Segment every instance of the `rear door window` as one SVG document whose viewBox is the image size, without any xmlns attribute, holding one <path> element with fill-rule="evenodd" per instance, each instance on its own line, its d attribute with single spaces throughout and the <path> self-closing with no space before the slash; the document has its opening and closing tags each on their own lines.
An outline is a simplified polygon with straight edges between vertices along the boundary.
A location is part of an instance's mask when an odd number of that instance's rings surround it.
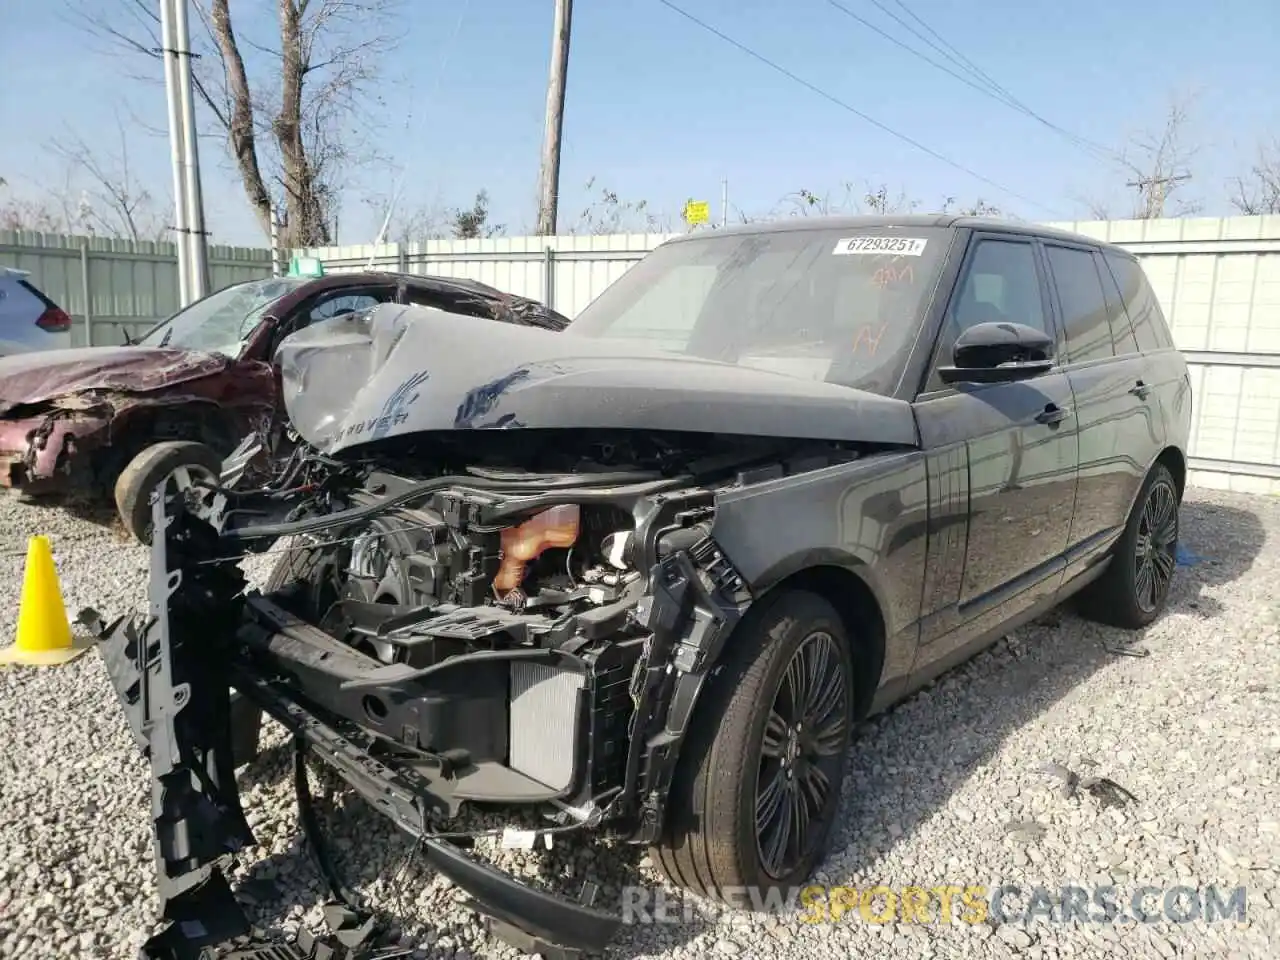
<svg viewBox="0 0 1280 960">
<path fill-rule="evenodd" d="M 1046 251 L 1060 306 L 1069 362 L 1081 363 L 1115 356 L 1116 352 L 1108 312 L 1108 305 L 1091 251 L 1046 244 Z"/>
</svg>

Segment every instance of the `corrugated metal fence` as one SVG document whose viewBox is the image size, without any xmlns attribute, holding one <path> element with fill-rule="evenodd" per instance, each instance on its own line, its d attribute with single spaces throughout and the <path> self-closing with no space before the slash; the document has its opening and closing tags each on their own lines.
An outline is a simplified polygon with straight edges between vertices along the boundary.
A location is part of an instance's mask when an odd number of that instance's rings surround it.
<svg viewBox="0 0 1280 960">
<path fill-rule="evenodd" d="M 0 231 L 0 264 L 31 272 L 31 281 L 73 317 L 72 339 L 74 345 L 103 345 L 124 343 L 124 331 L 137 336 L 178 309 L 177 248 L 171 243 L 137 242 L 112 238 L 81 237 L 25 232 Z M 216 290 L 238 281 L 271 275 L 270 251 L 214 245 L 209 251 L 210 289 Z"/>
<path fill-rule="evenodd" d="M 1196 484 L 1256 492 L 1280 493 L 1280 216 L 1059 223 L 1052 225 L 1116 243 L 1137 254 L 1169 320 L 1176 343 L 1190 362 L 1195 403 L 1190 455 Z"/>
<path fill-rule="evenodd" d="M 1196 403 L 1191 451 L 1197 484 L 1280 493 L 1280 216 L 1055 223 L 1053 225 L 1116 242 L 1138 254 L 1173 328 L 1175 339 L 1192 364 Z M 375 269 L 467 277 L 516 293 L 541 299 L 571 317 L 667 236 L 632 234 L 594 237 L 510 238 L 326 248 L 306 252 L 323 260 L 331 271 Z M 77 342 L 84 342 L 87 327 L 94 343 L 119 343 L 121 327 L 137 333 L 177 307 L 176 259 L 172 245 L 0 232 L 0 263 L 22 268 L 79 321 Z M 270 273 L 270 257 L 267 250 L 216 247 L 210 251 L 213 287 Z"/>
</svg>

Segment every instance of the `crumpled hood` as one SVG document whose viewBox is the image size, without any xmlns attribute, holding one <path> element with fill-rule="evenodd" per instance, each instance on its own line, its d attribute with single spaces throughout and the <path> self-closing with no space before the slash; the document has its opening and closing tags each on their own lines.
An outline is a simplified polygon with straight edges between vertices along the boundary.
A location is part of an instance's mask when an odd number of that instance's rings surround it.
<svg viewBox="0 0 1280 960">
<path fill-rule="evenodd" d="M 222 372 L 234 361 L 225 356 L 174 348 L 122 347 L 89 347 L 41 351 L 0 358 L 0 416 L 17 405 L 42 402 L 65 395 L 98 390 L 143 393 Z"/>
<path fill-rule="evenodd" d="M 675 355 L 622 342 L 575 336 L 571 328 L 556 332 L 447 313 L 433 308 L 388 304 L 314 325 L 286 338 L 277 351 L 287 412 L 295 429 L 310 443 L 330 455 L 381 439 L 427 432 L 478 429 L 635 429 L 787 437 L 916 445 L 914 414 L 906 402 L 828 383 Z"/>
</svg>

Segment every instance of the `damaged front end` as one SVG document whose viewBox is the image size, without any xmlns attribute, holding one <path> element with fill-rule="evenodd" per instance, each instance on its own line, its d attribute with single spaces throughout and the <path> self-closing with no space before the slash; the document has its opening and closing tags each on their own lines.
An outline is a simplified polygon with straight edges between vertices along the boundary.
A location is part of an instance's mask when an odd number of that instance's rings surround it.
<svg viewBox="0 0 1280 960">
<path fill-rule="evenodd" d="M 0 358 L 0 485 L 33 496 L 54 494 L 93 499 L 110 488 L 116 474 L 143 445 L 163 440 L 190 439 L 212 443 L 226 452 L 247 430 L 256 429 L 273 415 L 275 385 L 270 365 L 256 361 L 237 361 L 221 355 L 136 346 L 79 348 Z"/>
<path fill-rule="evenodd" d="M 592 889 L 577 903 L 534 889 L 472 858 L 443 824 L 470 802 L 540 811 L 548 834 L 589 830 L 643 844 L 658 839 L 677 754 L 699 691 L 724 640 L 750 601 L 750 593 L 709 536 L 715 495 L 699 475 L 726 474 L 724 456 L 683 472 L 619 469 L 538 474 L 477 467 L 461 473 L 409 476 L 364 463 L 340 464 L 302 445 L 264 489 L 237 491 L 258 451 L 251 438 L 224 464 L 223 485 L 196 508 L 190 501 L 157 502 L 149 614 L 104 626 L 88 611 L 101 639 L 100 650 L 153 774 L 152 806 L 165 931 L 147 944 L 146 956 L 165 960 L 257 942 L 226 883 L 228 860 L 255 842 L 239 806 L 231 746 L 236 711 L 261 710 L 284 725 L 295 739 L 302 826 L 339 902 L 343 894 L 309 812 L 303 757 L 319 759 L 420 845 L 426 861 L 465 892 L 494 935 L 545 957 L 602 951 L 622 921 L 591 906 Z M 289 945 L 295 956 L 368 955 L 371 921 L 357 910 L 330 939 Z M 264 591 L 246 590 L 238 559 L 283 543 L 281 564 Z"/>
<path fill-rule="evenodd" d="M 704 686 L 722 663 L 721 650 L 768 577 L 795 550 L 732 508 L 733 497 L 827 471 L 844 471 L 869 450 L 907 448 L 917 436 L 910 405 L 850 388 L 618 343 L 413 307 L 382 305 L 368 312 L 312 326 L 284 340 L 276 356 L 296 447 L 285 456 L 251 435 L 224 461 L 220 483 L 200 497 L 156 505 L 151 616 L 103 629 L 102 651 L 135 731 L 151 755 L 161 891 L 171 937 L 234 928 L 214 916 L 184 924 L 209 889 L 228 902 L 220 864 L 252 841 L 239 810 L 230 766 L 231 690 L 293 733 L 299 758 L 316 757 L 422 846 L 427 860 L 465 892 L 495 935 L 548 958 L 602 950 L 622 920 L 593 908 L 589 888 L 578 904 L 534 889 L 468 856 L 456 819 L 467 805 L 496 806 L 539 818 L 533 835 L 585 831 L 640 845 L 666 842 L 666 812 L 679 757 Z M 262 590 L 246 590 L 237 565 L 246 552 L 276 552 L 276 568 Z M 315 835 L 311 841 L 336 897 L 343 892 Z M 721 546 L 724 541 L 756 569 L 750 584 Z M 313 833 L 303 775 L 298 777 L 303 826 Z"/>
<path fill-rule="evenodd" d="M 13 488 L 34 496 L 57 492 L 87 490 L 92 482 L 91 459 L 93 453 L 110 443 L 110 427 L 114 412 L 106 404 L 83 397 L 67 396 L 33 405 L 29 411 L 17 410 L 0 419 L 0 487 Z"/>
</svg>

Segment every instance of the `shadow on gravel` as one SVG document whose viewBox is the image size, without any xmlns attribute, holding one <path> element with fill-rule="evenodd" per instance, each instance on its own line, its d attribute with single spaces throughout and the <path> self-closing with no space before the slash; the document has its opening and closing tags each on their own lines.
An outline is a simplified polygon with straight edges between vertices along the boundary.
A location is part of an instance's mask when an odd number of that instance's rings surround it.
<svg viewBox="0 0 1280 960">
<path fill-rule="evenodd" d="M 1132 633 L 1087 623 L 1068 610 L 1056 610 L 941 677 L 933 685 L 863 725 L 852 749 L 830 853 L 814 882 L 846 885 L 853 870 L 874 872 L 894 845 L 947 806 L 953 793 L 995 754 L 1003 742 L 1095 673 L 1127 656 L 1144 656 L 1143 631 Z M 420 862 L 408 862 L 413 842 L 356 798 L 339 807 L 317 799 L 327 837 L 331 837 L 339 870 L 351 886 L 366 888 L 391 874 L 391 883 L 376 892 L 373 903 L 389 921 L 442 922 L 434 913 L 423 917 L 414 908 L 414 889 L 431 883 L 430 871 Z M 1256 515 L 1244 508 L 1188 500 L 1182 507 L 1183 563 L 1179 563 L 1170 595 L 1169 610 L 1211 618 L 1222 613 L 1222 605 L 1203 591 L 1238 579 L 1248 571 L 1265 544 L 1264 528 Z M 624 885 L 653 886 L 639 868 L 645 851 L 624 845 L 605 849 L 586 835 L 558 838 L 552 852 L 531 855 L 519 865 L 522 879 L 575 898 L 585 878 L 602 884 L 597 907 L 618 911 Z M 286 913 L 293 904 L 313 905 L 327 897 L 323 882 L 299 835 L 288 848 L 252 865 L 240 888 L 250 910 L 265 924 Z M 610 956 L 623 957 L 677 947 L 704 933 L 714 922 L 716 908 L 675 893 L 669 899 L 672 923 L 625 925 L 610 948 Z M 275 782 L 290 769 L 288 743 L 272 748 L 241 773 L 242 784 Z M 938 881 L 955 872 L 940 863 L 936 877 L 879 877 L 877 883 Z M 1033 757 L 1035 766 L 1057 758 Z"/>
<path fill-rule="evenodd" d="M 1248 572 L 1265 544 L 1265 531 L 1256 513 L 1237 507 L 1189 500 L 1183 504 L 1180 517 L 1180 562 L 1170 591 L 1169 610 L 1190 609 L 1207 618 L 1222 613 L 1222 606 L 1215 598 L 1203 594 L 1201 589 L 1216 587 L 1235 581 Z"/>
</svg>

